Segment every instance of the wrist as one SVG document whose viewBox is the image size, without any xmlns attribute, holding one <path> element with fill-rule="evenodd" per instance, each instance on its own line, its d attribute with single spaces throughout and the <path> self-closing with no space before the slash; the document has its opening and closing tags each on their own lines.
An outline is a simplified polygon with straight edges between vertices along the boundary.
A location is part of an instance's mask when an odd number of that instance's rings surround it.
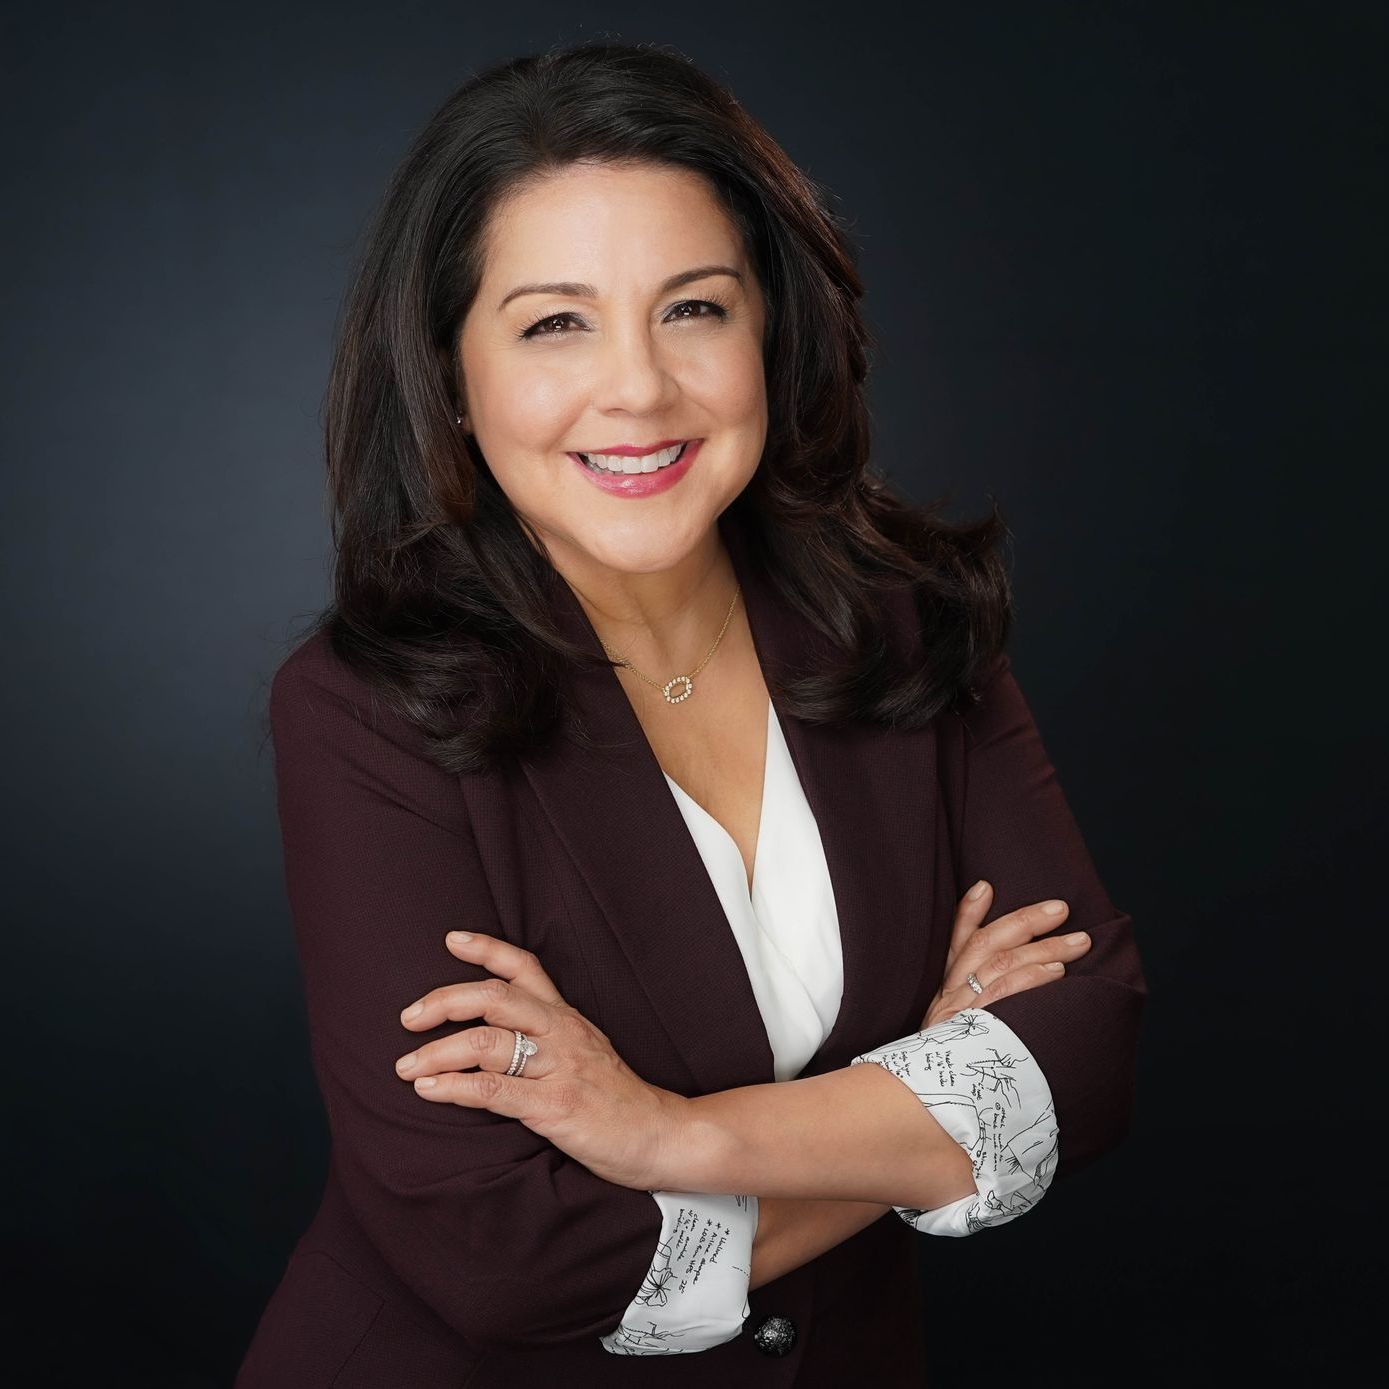
<svg viewBox="0 0 1389 1389">
<path fill-rule="evenodd" d="M 665 1115 L 649 1188 L 697 1193 L 720 1193 L 741 1188 L 728 1179 L 739 1166 L 734 1159 L 735 1137 L 729 1126 L 721 1121 L 720 1094 L 689 1098 L 670 1092 L 663 1092 Z"/>
</svg>

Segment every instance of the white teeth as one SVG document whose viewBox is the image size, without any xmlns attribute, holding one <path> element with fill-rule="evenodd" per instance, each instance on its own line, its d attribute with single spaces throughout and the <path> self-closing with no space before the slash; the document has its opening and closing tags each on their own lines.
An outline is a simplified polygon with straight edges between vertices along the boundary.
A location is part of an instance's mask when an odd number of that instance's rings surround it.
<svg viewBox="0 0 1389 1389">
<path fill-rule="evenodd" d="M 580 453 L 579 457 L 590 466 L 617 473 L 628 474 L 653 472 L 672 463 L 682 454 L 686 444 L 682 444 L 639 457 L 630 457 L 614 455 L 586 454 Z"/>
</svg>

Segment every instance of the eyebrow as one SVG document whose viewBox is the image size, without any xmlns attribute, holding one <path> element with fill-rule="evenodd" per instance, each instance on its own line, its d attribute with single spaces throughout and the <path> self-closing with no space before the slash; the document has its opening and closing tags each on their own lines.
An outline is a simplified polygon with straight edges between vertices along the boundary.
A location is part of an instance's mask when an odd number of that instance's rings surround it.
<svg viewBox="0 0 1389 1389">
<path fill-rule="evenodd" d="M 513 288 L 502 298 L 497 307 L 499 313 L 512 299 L 529 294 L 547 294 L 565 297 L 593 299 L 597 297 L 597 290 L 589 284 L 573 282 L 547 282 L 524 284 Z M 689 283 L 715 275 L 729 275 L 743 283 L 743 274 L 736 269 L 725 265 L 705 265 L 680 272 L 667 278 L 658 288 L 658 293 L 663 294 Z"/>
</svg>

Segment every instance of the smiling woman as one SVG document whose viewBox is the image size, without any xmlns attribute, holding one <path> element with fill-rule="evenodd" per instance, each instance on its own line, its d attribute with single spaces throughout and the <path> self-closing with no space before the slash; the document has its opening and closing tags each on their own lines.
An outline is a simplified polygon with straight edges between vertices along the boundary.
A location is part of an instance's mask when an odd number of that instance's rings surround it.
<svg viewBox="0 0 1389 1389">
<path fill-rule="evenodd" d="M 701 597 L 722 586 L 713 523 L 749 485 L 764 454 L 768 421 L 764 356 L 765 309 L 759 284 L 738 229 L 702 175 L 680 167 L 583 159 L 570 162 L 514 187 L 493 210 L 484 233 L 484 269 L 457 341 L 460 421 L 514 515 L 602 623 L 643 646 L 656 662 L 687 645 L 703 617 Z M 574 280 L 541 282 L 532 278 L 536 267 L 570 267 Z"/>
<path fill-rule="evenodd" d="M 326 441 L 336 555 L 333 602 L 276 672 L 270 707 L 286 877 L 334 1154 L 322 1205 L 263 1316 L 236 1383 L 261 1386 L 611 1384 L 617 1355 L 633 1384 L 763 1386 L 773 1368 L 784 1386 L 920 1385 L 925 1367 L 915 1234 L 969 1236 L 1018 1218 L 1126 1133 L 1144 981 L 1130 921 L 1105 894 L 1003 649 L 1012 617 L 999 514 L 960 527 L 894 493 L 873 467 L 864 392 L 868 348 L 849 238 L 816 187 L 722 87 L 661 47 L 588 45 L 506 63 L 466 84 L 435 114 L 390 185 L 353 285 L 330 383 Z"/>
</svg>

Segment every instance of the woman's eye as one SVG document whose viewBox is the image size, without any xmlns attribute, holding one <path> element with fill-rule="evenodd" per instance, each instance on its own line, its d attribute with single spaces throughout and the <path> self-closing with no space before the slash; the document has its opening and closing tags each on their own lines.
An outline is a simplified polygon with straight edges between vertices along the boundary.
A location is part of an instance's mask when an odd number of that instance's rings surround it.
<svg viewBox="0 0 1389 1389">
<path fill-rule="evenodd" d="M 675 306 L 676 310 L 687 308 L 703 308 L 711 310 L 710 314 L 702 314 L 688 315 L 688 317 L 702 318 L 711 316 L 719 319 L 726 318 L 727 312 L 724 307 L 711 301 L 683 301 Z"/>
<path fill-rule="evenodd" d="M 671 311 L 675 316 L 674 321 L 709 318 L 722 319 L 727 318 L 727 310 L 721 305 L 712 301 L 698 301 L 692 300 L 679 302 Z M 530 339 L 545 336 L 568 336 L 568 329 L 554 327 L 551 325 L 562 325 L 569 321 L 578 321 L 573 313 L 567 311 L 539 320 L 521 332 L 521 338 Z M 708 313 L 682 313 L 684 309 L 708 310 Z"/>
<path fill-rule="evenodd" d="M 539 321 L 522 331 L 521 338 L 528 338 L 557 334 L 547 326 L 564 320 L 573 318 L 572 314 L 567 312 L 550 316 Z"/>
</svg>

